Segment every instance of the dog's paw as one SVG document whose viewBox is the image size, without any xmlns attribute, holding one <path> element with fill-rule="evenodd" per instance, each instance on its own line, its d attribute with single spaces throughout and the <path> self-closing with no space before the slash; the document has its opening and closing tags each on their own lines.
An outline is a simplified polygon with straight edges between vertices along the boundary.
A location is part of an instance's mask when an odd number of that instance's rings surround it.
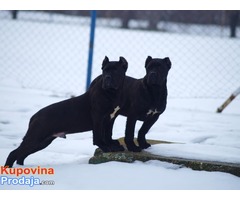
<svg viewBox="0 0 240 200">
<path fill-rule="evenodd" d="M 107 146 L 102 145 L 98 145 L 98 146 L 104 153 L 111 152 L 111 149 Z"/>
<path fill-rule="evenodd" d="M 123 151 L 125 150 L 123 146 L 121 145 L 112 145 L 110 148 L 112 152 L 116 152 Z"/>
<path fill-rule="evenodd" d="M 137 140 L 140 148 L 141 147 L 142 149 L 146 149 L 150 147 L 152 145 L 148 143 L 147 142 L 145 138 L 138 138 Z"/>
<path fill-rule="evenodd" d="M 141 152 L 142 149 L 138 146 L 134 145 L 128 145 L 127 147 L 128 151 L 135 152 Z"/>
<path fill-rule="evenodd" d="M 112 140 L 111 139 L 110 144 L 116 146 L 121 146 L 119 141 L 117 140 Z"/>
<path fill-rule="evenodd" d="M 143 143 L 139 143 L 140 148 L 145 149 L 149 148 L 151 145 L 149 143 L 145 142 Z"/>
<path fill-rule="evenodd" d="M 127 146 L 128 151 L 135 152 L 141 152 L 141 150 L 142 150 L 139 146 L 135 145 L 136 144 L 132 141 L 125 140 L 126 148 Z"/>
<path fill-rule="evenodd" d="M 19 160 L 18 158 L 17 163 L 19 165 L 24 165 L 24 160 Z"/>
</svg>

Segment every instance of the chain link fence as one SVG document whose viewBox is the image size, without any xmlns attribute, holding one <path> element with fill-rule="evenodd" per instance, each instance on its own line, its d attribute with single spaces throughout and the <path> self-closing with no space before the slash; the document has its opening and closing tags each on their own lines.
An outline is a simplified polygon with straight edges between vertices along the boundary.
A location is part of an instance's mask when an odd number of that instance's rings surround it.
<svg viewBox="0 0 240 200">
<path fill-rule="evenodd" d="M 55 91 L 55 93 L 75 94 L 76 95 L 84 92 L 85 88 L 88 52 L 89 28 L 90 19 L 88 17 L 82 18 L 51 13 L 39 12 L 29 12 L 19 11 L 17 14 L 17 19 L 12 19 L 12 12 L 2 11 L 0 19 L 0 80 L 3 82 L 9 82 L 9 80 L 15 82 L 23 87 Z"/>
<path fill-rule="evenodd" d="M 97 11 L 97 15 L 92 74 L 92 80 L 101 73 L 101 63 L 106 54 L 110 60 L 118 60 L 119 56 L 123 56 L 128 60 L 129 64 L 127 75 L 137 78 L 142 78 L 145 74 L 144 62 L 148 55 L 160 58 L 169 57 L 172 62 L 172 68 L 169 74 L 168 85 L 170 98 L 224 98 L 240 86 L 240 35 L 238 14 L 223 11 Z M 59 93 L 78 95 L 85 91 L 86 84 L 90 26 L 90 11 L 20 11 L 16 13 L 11 11 L 0 11 L 0 83 L 5 83 L 11 81 L 16 82 L 23 87 L 49 90 Z M 234 27 L 230 26 L 234 15 L 236 20 Z"/>
</svg>

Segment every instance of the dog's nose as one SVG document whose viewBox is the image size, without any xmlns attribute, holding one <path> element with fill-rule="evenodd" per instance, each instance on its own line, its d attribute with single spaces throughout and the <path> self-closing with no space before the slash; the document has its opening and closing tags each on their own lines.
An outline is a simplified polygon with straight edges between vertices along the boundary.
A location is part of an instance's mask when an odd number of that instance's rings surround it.
<svg viewBox="0 0 240 200">
<path fill-rule="evenodd" d="M 105 77 L 105 81 L 106 83 L 110 83 L 111 81 L 111 76 L 110 75 L 106 75 Z"/>
<path fill-rule="evenodd" d="M 157 73 L 155 72 L 150 72 L 150 74 L 149 74 L 151 79 L 153 79 L 155 81 L 157 77 Z"/>
<path fill-rule="evenodd" d="M 150 72 L 150 75 L 156 75 L 156 72 Z"/>
<path fill-rule="evenodd" d="M 110 81 L 111 77 L 110 75 L 106 75 L 105 78 L 105 80 L 109 79 Z"/>
</svg>

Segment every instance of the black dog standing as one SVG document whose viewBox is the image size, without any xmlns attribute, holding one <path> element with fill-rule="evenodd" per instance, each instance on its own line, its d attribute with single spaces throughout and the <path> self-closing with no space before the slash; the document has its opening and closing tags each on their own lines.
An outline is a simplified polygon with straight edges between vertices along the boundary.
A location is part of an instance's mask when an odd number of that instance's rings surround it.
<svg viewBox="0 0 240 200">
<path fill-rule="evenodd" d="M 112 140 L 112 129 L 114 121 L 119 113 L 119 111 L 122 106 L 124 102 L 124 98 L 122 94 L 123 86 L 125 78 L 125 73 L 127 69 L 128 65 L 127 61 L 121 56 L 119 62 L 110 62 L 106 56 L 102 66 L 103 74 L 95 79 L 91 84 L 89 89 L 91 93 L 90 96 L 91 106 L 91 110 L 93 122 L 93 143 L 101 148 L 104 152 L 117 151 L 123 151 L 124 149 L 117 140 Z"/>
<path fill-rule="evenodd" d="M 146 73 L 145 77 L 141 79 L 136 79 L 126 76 L 123 90 L 126 101 L 125 105 L 120 111 L 121 115 L 127 116 L 126 128 L 125 133 L 125 142 L 128 149 L 130 151 L 138 152 L 151 146 L 151 145 L 146 142 L 145 136 L 154 123 L 158 120 L 159 116 L 163 113 L 166 107 L 167 101 L 167 78 L 168 72 L 171 67 L 171 63 L 169 58 L 159 59 L 153 59 L 149 55 L 145 62 Z M 136 146 L 134 142 L 134 135 L 135 125 L 137 120 L 143 121 L 143 124 L 138 133 L 138 138 L 137 138 L 139 146 Z"/>
<path fill-rule="evenodd" d="M 117 115 L 122 102 L 121 95 L 126 69 L 127 71 L 128 63 L 122 56 L 118 62 L 113 61 L 109 62 L 109 60 L 106 56 L 102 64 L 102 74 L 93 81 L 88 91 L 80 96 L 47 106 L 39 111 L 31 117 L 26 135 L 24 137 L 22 142 L 19 147 L 10 153 L 6 161 L 5 166 L 12 167 L 15 161 L 22 166 L 26 157 L 34 153 L 47 147 L 55 138 L 59 137 L 66 138 L 66 134 L 68 134 L 93 130 L 93 144 L 99 146 L 104 152 L 113 151 L 121 151 L 125 149 L 120 145 L 118 141 L 114 141 L 108 133 L 112 133 L 112 124 Z"/>
</svg>

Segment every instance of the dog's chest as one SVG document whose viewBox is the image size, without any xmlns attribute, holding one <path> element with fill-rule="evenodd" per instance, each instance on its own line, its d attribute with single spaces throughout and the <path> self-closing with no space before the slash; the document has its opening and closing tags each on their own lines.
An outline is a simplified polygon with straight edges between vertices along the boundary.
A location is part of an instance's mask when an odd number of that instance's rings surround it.
<svg viewBox="0 0 240 200">
<path fill-rule="evenodd" d="M 113 110 L 112 114 L 111 112 L 110 115 L 110 119 L 116 118 L 114 117 L 116 116 L 118 111 L 120 110 L 120 106 L 116 106 Z"/>
<path fill-rule="evenodd" d="M 158 97 L 153 98 L 149 98 L 148 101 L 150 103 L 146 104 L 145 103 L 144 110 L 144 114 L 146 118 L 152 117 L 158 115 L 162 114 L 164 111 L 166 107 L 166 97 L 164 95 L 160 96 L 158 94 Z"/>
<path fill-rule="evenodd" d="M 157 114 L 161 114 L 161 112 L 156 108 L 154 109 L 148 109 L 148 111 L 146 113 L 146 117 L 150 117 L 156 115 Z"/>
</svg>

